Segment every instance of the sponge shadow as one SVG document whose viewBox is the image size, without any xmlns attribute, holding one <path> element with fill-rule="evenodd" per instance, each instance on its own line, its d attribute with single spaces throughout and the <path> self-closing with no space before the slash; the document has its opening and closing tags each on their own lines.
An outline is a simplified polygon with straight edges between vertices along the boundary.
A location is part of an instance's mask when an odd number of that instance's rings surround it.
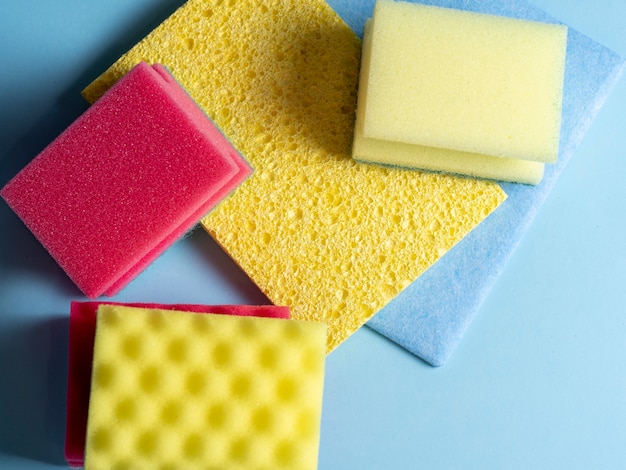
<svg viewBox="0 0 626 470">
<path fill-rule="evenodd" d="M 250 305 L 271 305 L 272 303 L 251 279 L 247 275 L 205 230 L 198 226 L 185 236 L 184 242 L 189 244 L 199 255 L 205 263 L 206 269 L 217 274 L 218 278 L 223 282 L 234 288 L 238 295 L 242 297 L 241 302 Z"/>
<path fill-rule="evenodd" d="M 42 321 L 28 323 L 16 321 L 11 329 L 3 327 L 0 331 L 0 369 L 3 375 L 3 380 L 0 386 L 0 452 L 53 464 L 64 464 L 65 401 L 67 374 L 67 349 L 69 322 L 67 317 L 56 316 Z"/>
<path fill-rule="evenodd" d="M 357 89 L 360 58 L 360 50 L 353 50 L 349 47 L 352 35 L 343 26 L 335 25 L 326 29 L 313 28 L 300 30 L 294 42 L 287 50 L 293 51 L 282 75 L 283 81 L 278 84 L 273 83 L 269 84 L 260 83 L 262 87 L 281 85 L 286 102 L 284 126 L 297 123 L 299 140 L 306 143 L 309 147 L 321 149 L 336 158 L 343 159 L 350 159 L 350 150 L 352 143 L 352 131 L 356 114 Z M 329 54 L 333 47 L 339 47 L 341 54 Z M 288 130 L 283 130 L 282 134 L 288 134 Z M 356 55 L 347 54 L 353 51 Z"/>
</svg>

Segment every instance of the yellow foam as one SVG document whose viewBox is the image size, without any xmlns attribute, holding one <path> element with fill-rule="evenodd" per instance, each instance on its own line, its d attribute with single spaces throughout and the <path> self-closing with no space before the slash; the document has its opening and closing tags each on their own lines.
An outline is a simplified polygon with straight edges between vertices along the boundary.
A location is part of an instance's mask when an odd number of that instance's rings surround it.
<svg viewBox="0 0 626 470">
<path fill-rule="evenodd" d="M 326 325 L 319 323 L 267 318 L 204 314 L 117 306 L 100 306 L 98 313 L 85 459 L 85 468 L 92 470 L 131 469 L 135 470 L 174 469 L 317 469 L 326 340 Z"/>
<path fill-rule="evenodd" d="M 566 26 L 390 0 L 378 0 L 373 16 L 368 95 L 364 126 L 366 136 L 374 138 L 488 155 L 553 163 L 557 159 L 561 114 L 561 104 L 567 32 Z"/>
<path fill-rule="evenodd" d="M 505 199 L 505 194 L 495 183 L 357 164 L 351 157 L 361 41 L 323 0 L 286 0 L 278 2 L 241 1 L 229 6 L 229 2 L 190 0 L 132 49 L 84 91 L 86 96 L 93 101 L 139 60 L 164 63 L 256 170 L 252 176 L 201 222 L 206 229 L 275 304 L 290 306 L 293 318 L 328 322 L 328 351 L 336 347 L 451 248 Z"/>
<path fill-rule="evenodd" d="M 480 154 L 427 146 L 404 142 L 368 137 L 365 130 L 366 118 L 368 119 L 371 127 L 370 132 L 375 134 L 375 124 L 381 122 L 381 116 L 372 116 L 372 109 L 368 109 L 368 96 L 380 90 L 381 86 L 369 88 L 369 81 L 372 65 L 371 61 L 372 43 L 372 19 L 366 21 L 364 32 L 363 49 L 355 130 L 352 152 L 353 158 L 359 161 L 422 169 L 496 180 L 530 184 L 536 185 L 542 180 L 544 172 L 544 163 L 538 162 Z M 391 107 L 381 112 L 388 113 Z M 394 123 L 400 122 L 395 118 Z M 386 82 L 381 83 L 386 86 Z"/>
</svg>

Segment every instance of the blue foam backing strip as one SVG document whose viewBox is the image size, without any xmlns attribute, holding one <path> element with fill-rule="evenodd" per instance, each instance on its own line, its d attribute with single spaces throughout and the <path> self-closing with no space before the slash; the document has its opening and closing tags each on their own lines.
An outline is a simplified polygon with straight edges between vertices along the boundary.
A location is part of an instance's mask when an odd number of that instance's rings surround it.
<svg viewBox="0 0 626 470">
<path fill-rule="evenodd" d="M 434 366 L 442 366 L 453 352 L 526 231 L 617 81 L 624 66 L 624 58 L 570 27 L 568 38 L 563 100 L 563 111 L 559 158 L 555 165 L 546 165 L 544 180 L 537 186 L 505 183 L 501 185 L 509 197 L 501 206 L 443 257 L 370 320 L 367 325 Z M 542 10 L 522 0 L 443 0 L 419 2 L 427 4 L 546 22 L 559 22 Z M 360 37 L 366 20 L 371 16 L 375 0 L 329 0 L 329 4 Z"/>
</svg>

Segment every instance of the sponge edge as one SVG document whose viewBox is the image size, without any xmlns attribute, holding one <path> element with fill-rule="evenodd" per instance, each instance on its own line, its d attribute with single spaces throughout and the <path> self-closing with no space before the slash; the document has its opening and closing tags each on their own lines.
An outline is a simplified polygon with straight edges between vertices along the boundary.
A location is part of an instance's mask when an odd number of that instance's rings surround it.
<svg viewBox="0 0 626 470">
<path fill-rule="evenodd" d="M 454 151 L 452 150 L 365 138 L 360 131 L 355 131 L 353 158 L 358 161 L 364 163 L 380 164 L 381 156 L 384 156 L 384 164 L 404 168 L 415 168 L 438 172 L 493 180 L 536 185 L 540 183 L 544 174 L 545 165 L 540 162 L 535 162 Z"/>
<path fill-rule="evenodd" d="M 324 370 L 326 325 L 320 323 L 266 318 L 240 317 L 104 305 L 98 308 L 98 314 L 85 460 L 85 467 L 91 470 L 118 468 L 148 469 L 165 468 L 206 469 L 283 468 L 293 470 L 314 470 L 317 466 Z"/>
<path fill-rule="evenodd" d="M 148 303 L 81 302 L 73 301 L 70 308 L 68 370 L 66 414 L 65 459 L 70 466 L 75 468 L 84 466 L 84 456 L 91 377 L 92 373 L 93 352 L 96 330 L 97 309 L 101 305 L 120 305 L 129 307 L 185 311 L 199 313 L 206 313 L 288 319 L 290 315 L 288 307 L 269 305 L 256 306 L 238 305 L 215 305 L 175 304 L 169 305 Z"/>
<path fill-rule="evenodd" d="M 140 62 L 100 100 L 83 114 L 2 189 L 1 195 L 73 281 L 89 297 L 94 298 L 104 293 L 114 295 L 246 178 L 253 171 L 227 140 L 162 66 Z"/>
</svg>

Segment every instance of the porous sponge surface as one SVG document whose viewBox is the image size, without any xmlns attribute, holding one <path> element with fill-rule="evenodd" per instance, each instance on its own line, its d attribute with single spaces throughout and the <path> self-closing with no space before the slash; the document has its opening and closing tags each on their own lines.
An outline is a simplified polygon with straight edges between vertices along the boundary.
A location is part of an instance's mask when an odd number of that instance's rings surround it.
<svg viewBox="0 0 626 470">
<path fill-rule="evenodd" d="M 544 23 L 393 0 L 378 0 L 374 12 L 367 106 L 364 122 L 364 135 L 372 138 L 495 156 L 552 163 L 556 161 L 560 135 L 561 107 L 566 48 L 567 26 Z"/>
<path fill-rule="evenodd" d="M 95 298 L 104 293 L 115 294 L 168 246 L 181 236 L 251 172 L 251 168 L 163 67 L 138 63 L 100 100 L 75 121 L 2 189 L 2 196 L 87 297 Z"/>
<path fill-rule="evenodd" d="M 111 469 L 315 469 L 317 464 L 324 368 L 326 325 L 319 323 L 268 318 L 242 317 L 114 306 L 108 305 L 99 307 L 94 356 L 94 371 L 89 413 L 85 466 L 86 470 Z"/>
<path fill-rule="evenodd" d="M 158 61 L 167 64 L 197 102 L 207 112 L 256 170 L 231 196 L 201 221 L 205 228 L 275 304 L 290 306 L 292 318 L 327 321 L 329 351 L 335 348 L 452 247 L 507 197 L 495 183 L 357 164 L 351 157 L 361 43 L 352 30 L 321 0 L 290 0 L 260 3 L 249 0 L 230 5 L 226 2 L 191 0 L 133 48 L 84 91 L 92 101 L 139 60 Z"/>
</svg>

